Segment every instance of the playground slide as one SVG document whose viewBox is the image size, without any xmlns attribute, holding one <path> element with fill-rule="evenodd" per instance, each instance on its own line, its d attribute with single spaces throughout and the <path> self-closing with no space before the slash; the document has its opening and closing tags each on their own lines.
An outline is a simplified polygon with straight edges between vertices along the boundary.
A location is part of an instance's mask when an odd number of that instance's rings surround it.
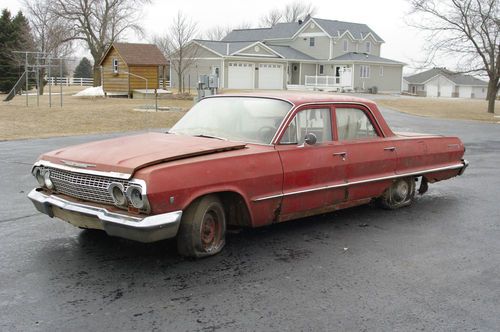
<svg viewBox="0 0 500 332">
<path fill-rule="evenodd" d="M 25 71 L 22 75 L 11 90 L 7 96 L 4 100 L 5 101 L 9 101 L 13 99 L 18 92 L 22 89 L 25 84 L 26 80 L 26 73 Z"/>
</svg>

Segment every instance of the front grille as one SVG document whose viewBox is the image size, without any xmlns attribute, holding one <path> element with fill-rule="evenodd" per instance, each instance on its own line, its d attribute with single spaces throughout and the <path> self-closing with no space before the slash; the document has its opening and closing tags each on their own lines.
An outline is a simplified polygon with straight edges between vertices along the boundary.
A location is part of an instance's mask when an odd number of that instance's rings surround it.
<svg viewBox="0 0 500 332">
<path fill-rule="evenodd" d="M 50 171 L 50 177 L 55 187 L 55 191 L 75 198 L 98 203 L 113 204 L 114 202 L 112 197 L 108 191 L 108 186 L 114 182 L 123 184 L 125 191 L 129 187 L 130 182 L 126 180 L 101 176 L 92 175 L 58 169 L 50 167 L 40 167 L 44 170 Z"/>
</svg>

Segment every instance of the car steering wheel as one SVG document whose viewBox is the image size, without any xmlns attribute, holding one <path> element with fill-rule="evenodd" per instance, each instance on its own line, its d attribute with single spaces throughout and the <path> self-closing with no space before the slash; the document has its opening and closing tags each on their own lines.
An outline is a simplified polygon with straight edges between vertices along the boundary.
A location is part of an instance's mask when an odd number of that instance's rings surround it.
<svg viewBox="0 0 500 332">
<path fill-rule="evenodd" d="M 258 134 L 259 139 L 260 139 L 265 142 L 269 142 L 272 138 L 274 133 L 276 130 L 277 129 L 271 126 L 264 126 L 260 128 L 259 127 Z"/>
</svg>

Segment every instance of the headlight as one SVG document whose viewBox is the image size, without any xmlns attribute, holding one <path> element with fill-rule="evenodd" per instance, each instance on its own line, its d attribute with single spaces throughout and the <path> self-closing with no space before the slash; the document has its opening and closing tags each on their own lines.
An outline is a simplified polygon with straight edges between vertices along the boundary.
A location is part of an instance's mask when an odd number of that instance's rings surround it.
<svg viewBox="0 0 500 332">
<path fill-rule="evenodd" d="M 127 190 L 127 196 L 133 207 L 137 208 L 138 209 L 143 209 L 147 206 L 147 202 L 145 197 L 142 194 L 142 188 L 141 188 L 137 186 L 130 186 Z"/>
<path fill-rule="evenodd" d="M 45 186 L 45 182 L 44 177 L 42 171 L 42 169 L 38 167 L 36 167 L 33 172 L 33 174 L 35 177 L 38 183 L 41 187 Z"/>
<path fill-rule="evenodd" d="M 54 185 L 50 177 L 50 172 L 48 171 L 46 171 L 43 175 L 44 182 L 45 186 L 49 189 L 53 189 L 54 187 Z"/>
<path fill-rule="evenodd" d="M 120 206 L 126 206 L 127 204 L 127 200 L 124 191 L 123 185 L 120 183 L 111 183 L 108 188 L 108 191 L 112 197 L 115 205 Z"/>
</svg>

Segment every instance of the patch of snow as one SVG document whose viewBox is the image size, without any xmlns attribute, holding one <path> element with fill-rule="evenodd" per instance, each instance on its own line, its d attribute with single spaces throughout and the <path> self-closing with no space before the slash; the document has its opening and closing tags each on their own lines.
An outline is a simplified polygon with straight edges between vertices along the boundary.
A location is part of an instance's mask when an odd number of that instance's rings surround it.
<svg viewBox="0 0 500 332">
<path fill-rule="evenodd" d="M 74 96 L 81 97 L 104 97 L 104 93 L 102 85 L 97 87 L 91 87 L 83 90 L 75 94 Z"/>
</svg>

